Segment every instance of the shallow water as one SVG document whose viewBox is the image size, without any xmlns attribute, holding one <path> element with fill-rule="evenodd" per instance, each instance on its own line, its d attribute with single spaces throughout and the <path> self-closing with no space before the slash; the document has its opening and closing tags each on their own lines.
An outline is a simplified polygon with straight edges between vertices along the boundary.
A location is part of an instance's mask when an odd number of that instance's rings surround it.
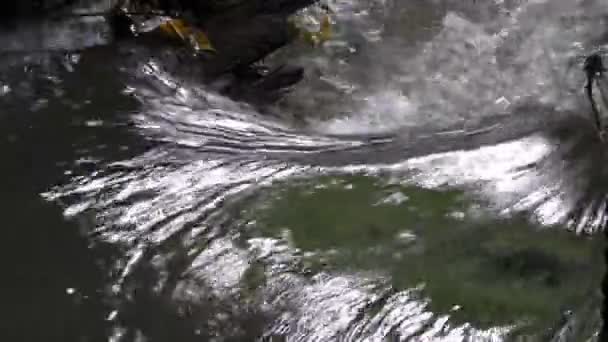
<svg viewBox="0 0 608 342">
<path fill-rule="evenodd" d="M 447 0 L 402 4 L 396 1 L 334 2 L 336 36 L 321 49 L 296 44 L 268 59 L 273 64 L 292 57 L 307 68 L 307 79 L 268 114 L 212 93 L 154 49 L 136 45 L 98 46 L 70 54 L 28 51 L 4 53 L 0 81 L 2 151 L 7 162 L 0 172 L 6 189 L 2 202 L 11 236 L 9 251 L 18 266 L 13 303 L 20 333 L 71 340 L 145 341 L 266 340 L 313 341 L 502 341 L 527 337 L 532 340 L 591 341 L 600 329 L 601 282 L 604 272 L 602 230 L 605 223 L 605 149 L 596 136 L 582 89 L 581 56 L 594 50 L 606 35 L 608 7 L 601 1 L 514 1 L 474 3 Z M 94 34 L 90 41 L 67 41 L 76 49 L 100 43 Z M 67 47 L 53 41 L 53 36 L 43 36 L 41 45 Z"/>
</svg>

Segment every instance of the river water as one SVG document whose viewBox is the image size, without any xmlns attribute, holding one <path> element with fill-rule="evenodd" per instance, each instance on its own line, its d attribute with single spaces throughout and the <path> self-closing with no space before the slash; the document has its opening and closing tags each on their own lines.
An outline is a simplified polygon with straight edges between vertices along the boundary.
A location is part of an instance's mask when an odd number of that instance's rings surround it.
<svg viewBox="0 0 608 342">
<path fill-rule="evenodd" d="M 606 151 L 594 130 L 584 92 L 583 56 L 608 43 L 608 3 L 599 0 L 509 1 L 373 1 L 332 1 L 335 36 L 322 47 L 312 49 L 299 42 L 268 58 L 269 64 L 289 60 L 306 67 L 306 79 L 275 107 L 259 109 L 221 97 L 196 81 L 191 66 L 181 66 L 156 49 L 132 43 L 105 46 L 103 22 L 95 20 L 22 25 L 26 29 L 0 37 L 6 50 L 2 55 L 0 83 L 3 194 L 1 198 L 8 235 L 8 258 L 17 272 L 6 285 L 15 333 L 33 340 L 92 341 L 579 341 L 596 340 L 601 326 L 601 282 L 605 272 L 603 230 L 606 207 Z"/>
</svg>

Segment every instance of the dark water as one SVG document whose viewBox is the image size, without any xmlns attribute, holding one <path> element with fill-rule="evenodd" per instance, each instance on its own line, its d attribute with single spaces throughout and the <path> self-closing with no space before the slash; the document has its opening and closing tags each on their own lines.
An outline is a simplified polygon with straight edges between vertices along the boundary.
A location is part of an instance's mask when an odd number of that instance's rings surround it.
<svg viewBox="0 0 608 342">
<path fill-rule="evenodd" d="M 9 274 L 3 278 L 8 341 L 245 341 L 258 340 L 333 341 L 339 340 L 492 341 L 526 338 L 532 340 L 591 341 L 600 328 L 601 279 L 605 272 L 601 230 L 605 224 L 606 150 L 595 134 L 581 90 L 580 55 L 597 47 L 608 11 L 601 1 L 496 3 L 473 5 L 445 2 L 409 5 L 381 1 L 367 4 L 336 2 L 337 37 L 323 50 L 308 50 L 296 45 L 291 52 L 309 67 L 308 79 L 269 115 L 209 92 L 186 72 L 172 69 L 173 63 L 153 48 L 136 45 L 97 46 L 75 53 L 30 51 L 33 46 L 66 48 L 52 37 L 7 35 L 12 51 L 2 54 L 0 81 L 1 199 Z M 99 41 L 95 32 L 86 41 L 67 41 L 81 48 Z M 419 12 L 420 24 L 405 20 Z M 306 124 L 290 120 L 310 114 Z"/>
<path fill-rule="evenodd" d="M 60 98 L 53 95 L 57 85 L 42 76 L 45 70 L 25 71 L 21 67 L 10 70 L 16 79 L 24 82 L 23 94 L 18 88 L 2 98 L 1 149 L 4 161 L 1 173 L 3 225 L 5 229 L 4 248 L 8 269 L 15 271 L 5 275 L 3 289 L 8 298 L 5 320 L 9 329 L 3 339 L 15 341 L 55 340 L 60 341 L 106 341 L 109 331 L 105 319 L 107 308 L 104 298 L 104 283 L 108 281 L 110 264 L 117 251 L 113 248 L 100 245 L 93 246 L 81 224 L 64 220 L 60 207 L 42 199 L 39 194 L 53 184 L 67 180 L 66 166 L 81 158 L 99 158 L 126 155 L 138 144 L 138 139 L 122 129 L 86 129 L 85 121 L 111 117 L 114 113 L 134 107 L 133 101 L 122 100 L 109 90 L 118 87 L 117 81 L 110 78 L 96 78 L 96 83 L 84 83 L 81 77 L 87 74 L 86 70 L 80 69 L 81 75 L 74 77 L 64 73 L 62 79 L 69 94 Z M 36 111 L 32 110 L 36 99 L 48 99 L 48 103 Z M 121 143 L 105 149 L 100 145 L 104 142 L 112 141 Z M 79 164 L 82 170 L 90 170 L 92 165 L 84 160 Z M 87 98 L 95 98 L 95 103 L 83 104 Z M 102 69 L 90 70 L 89 78 Z M 121 151 L 120 144 L 130 149 Z"/>
</svg>

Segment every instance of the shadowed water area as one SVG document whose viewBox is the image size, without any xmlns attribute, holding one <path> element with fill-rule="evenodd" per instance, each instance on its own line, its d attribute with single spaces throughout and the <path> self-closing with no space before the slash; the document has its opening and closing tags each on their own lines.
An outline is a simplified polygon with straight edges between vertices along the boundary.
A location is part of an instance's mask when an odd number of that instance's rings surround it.
<svg viewBox="0 0 608 342">
<path fill-rule="evenodd" d="M 296 62 L 306 69 L 305 79 L 277 104 L 259 108 L 221 96 L 195 78 L 196 65 L 183 65 L 162 47 L 127 41 L 104 45 L 104 26 L 93 17 L 77 23 L 23 23 L 21 31 L 0 35 L 5 50 L 0 56 L 0 137 L 3 223 L 8 236 L 5 252 L 16 274 L 2 284 L 9 297 L 6 319 L 16 323 L 6 339 L 92 341 L 596 341 L 602 325 L 602 280 L 606 273 L 604 256 L 608 151 L 597 135 L 584 92 L 583 57 L 608 43 L 608 3 L 599 0 L 509 1 L 332 1 L 335 36 L 318 49 L 297 42 L 268 57 L 267 63 Z"/>
</svg>

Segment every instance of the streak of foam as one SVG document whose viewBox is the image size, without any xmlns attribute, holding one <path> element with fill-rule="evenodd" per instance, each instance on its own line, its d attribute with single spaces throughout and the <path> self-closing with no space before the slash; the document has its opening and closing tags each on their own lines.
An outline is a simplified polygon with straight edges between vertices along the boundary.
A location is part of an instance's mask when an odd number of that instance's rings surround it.
<svg viewBox="0 0 608 342">
<path fill-rule="evenodd" d="M 396 177 L 398 182 L 413 184 L 427 188 L 468 188 L 490 201 L 494 208 L 505 216 L 520 212 L 531 213 L 541 224 L 549 226 L 560 224 L 570 225 L 577 232 L 593 232 L 601 228 L 605 219 L 603 212 L 606 204 L 602 202 L 597 206 L 592 202 L 579 213 L 574 213 L 585 199 L 585 188 L 580 186 L 581 171 L 575 167 L 560 168 L 554 165 L 562 163 L 560 151 L 541 135 L 534 135 L 525 138 L 489 146 L 485 146 L 469 150 L 453 151 L 408 159 L 396 163 L 378 164 L 348 165 L 337 167 L 325 168 L 324 172 L 338 172 L 380 174 L 389 173 Z M 580 217 L 573 224 L 569 221 L 574 215 Z M 548 159 L 554 163 L 547 163 Z"/>
<path fill-rule="evenodd" d="M 449 315 L 438 315 L 428 310 L 428 301 L 420 296 L 421 287 L 400 291 L 393 291 L 384 281 L 382 275 L 365 273 L 343 274 L 321 273 L 308 280 L 295 274 L 289 265 L 293 264 L 293 251 L 275 240 L 255 238 L 249 241 L 258 252 L 262 247 L 266 252 L 257 255 L 274 267 L 266 272 L 267 279 L 263 291 L 263 301 L 286 308 L 268 328 L 266 336 L 280 335 L 295 341 L 321 341 L 350 340 L 383 341 L 388 338 L 404 339 L 414 341 L 465 341 L 470 340 L 501 341 L 515 326 L 494 327 L 486 329 L 478 329 L 469 324 L 451 325 Z M 378 306 L 378 310 L 370 309 Z"/>
</svg>

